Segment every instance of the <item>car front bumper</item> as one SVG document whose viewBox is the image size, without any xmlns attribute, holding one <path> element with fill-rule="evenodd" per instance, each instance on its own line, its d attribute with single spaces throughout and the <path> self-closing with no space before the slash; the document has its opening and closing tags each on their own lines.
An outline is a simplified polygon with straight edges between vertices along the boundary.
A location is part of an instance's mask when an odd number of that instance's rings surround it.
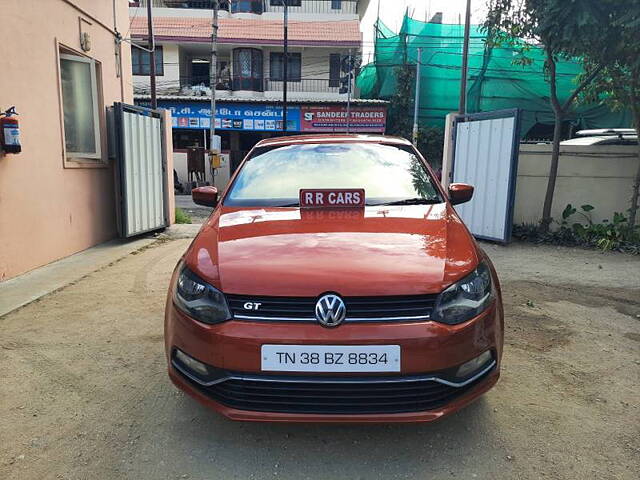
<svg viewBox="0 0 640 480">
<path fill-rule="evenodd" d="M 170 377 L 174 384 L 205 405 L 233 420 L 283 422 L 346 422 L 350 423 L 403 422 L 424 422 L 436 420 L 464 407 L 491 388 L 498 381 L 503 339 L 502 313 L 497 303 L 475 318 L 460 325 L 449 326 L 433 322 L 344 324 L 337 328 L 328 329 L 316 324 L 306 323 L 230 321 L 215 325 L 205 325 L 184 315 L 168 300 L 165 318 L 165 343 Z M 375 383 L 383 378 L 395 382 L 419 378 L 439 377 L 438 372 L 450 370 L 489 350 L 493 352 L 493 364 L 474 380 L 457 391 L 448 392 L 437 382 L 424 383 L 425 388 L 440 396 L 447 402 L 415 403 L 412 411 L 391 411 L 385 408 L 365 413 L 345 412 L 337 408 L 334 414 L 329 406 L 318 412 L 300 412 L 293 394 L 291 408 L 280 406 L 276 412 L 271 408 L 255 407 L 256 403 L 232 401 L 226 397 L 227 391 L 204 387 L 191 379 L 173 363 L 172 352 L 177 348 L 204 363 L 240 378 L 220 384 L 241 392 L 254 389 L 255 380 L 283 381 L 298 382 L 303 382 L 305 386 L 314 379 L 345 381 L 357 378 L 366 389 L 370 387 L 368 379 Z M 328 374 L 304 375 L 284 373 L 274 377 L 272 372 L 261 372 L 261 360 L 260 349 L 263 344 L 374 345 L 401 345 L 402 365 L 400 374 L 368 375 L 342 374 L 339 378 Z M 325 398 L 324 392 L 314 390 L 319 398 Z M 370 395 L 375 395 L 376 390 L 371 390 Z"/>
</svg>

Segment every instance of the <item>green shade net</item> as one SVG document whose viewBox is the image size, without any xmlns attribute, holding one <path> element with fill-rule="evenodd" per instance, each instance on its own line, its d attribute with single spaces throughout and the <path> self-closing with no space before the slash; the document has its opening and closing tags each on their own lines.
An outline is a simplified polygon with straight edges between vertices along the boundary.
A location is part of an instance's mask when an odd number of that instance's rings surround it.
<svg viewBox="0 0 640 480">
<path fill-rule="evenodd" d="M 458 110 L 464 26 L 420 22 L 405 15 L 400 31 L 396 33 L 377 21 L 374 61 L 363 67 L 357 79 L 357 84 L 362 98 L 374 98 L 391 99 L 396 89 L 395 67 L 403 64 L 416 65 L 418 48 L 422 48 L 419 123 L 424 126 L 443 126 L 446 114 Z M 471 113 L 514 108 L 521 108 L 522 118 L 521 135 L 525 135 L 536 123 L 553 125 L 554 117 L 549 101 L 549 86 L 544 71 L 545 54 L 541 48 L 532 45 L 526 56 L 532 62 L 527 65 L 513 64 L 520 54 L 512 47 L 488 47 L 485 42 L 486 34 L 477 26 L 471 26 L 468 69 L 467 111 Z M 578 128 L 605 128 L 626 127 L 632 124 L 629 111 L 613 112 L 602 104 L 586 105 L 574 105 L 566 118 Z M 557 63 L 557 89 L 561 102 L 569 97 L 575 87 L 575 79 L 582 71 L 580 63 L 574 60 L 562 60 Z M 412 110 L 406 115 L 413 116 Z"/>
</svg>

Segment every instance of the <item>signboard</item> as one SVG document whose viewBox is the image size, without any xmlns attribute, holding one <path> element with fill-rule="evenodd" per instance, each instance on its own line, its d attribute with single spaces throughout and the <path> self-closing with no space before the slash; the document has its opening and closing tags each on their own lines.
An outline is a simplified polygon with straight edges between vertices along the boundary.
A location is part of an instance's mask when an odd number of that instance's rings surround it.
<svg viewBox="0 0 640 480">
<path fill-rule="evenodd" d="M 347 109 L 346 105 L 302 105 L 300 108 L 301 115 L 300 126 L 300 131 L 305 132 L 346 132 L 347 118 Z M 365 132 L 384 133 L 386 122 L 386 106 L 352 106 L 350 110 L 350 132 Z"/>
<path fill-rule="evenodd" d="M 268 131 L 282 131 L 282 107 L 274 104 L 250 104 L 217 102 L 216 107 L 216 129 L 227 130 Z M 209 104 L 204 102 L 181 102 L 161 101 L 158 106 L 172 111 L 172 128 L 210 128 L 211 109 Z M 289 131 L 298 131 L 300 127 L 300 106 L 288 106 L 287 111 L 287 125 Z"/>
<path fill-rule="evenodd" d="M 299 189 L 299 203 L 300 207 L 364 207 L 365 203 L 365 193 L 364 189 Z"/>
<path fill-rule="evenodd" d="M 282 131 L 282 106 L 277 104 L 240 103 L 219 101 L 216 105 L 216 129 L 242 131 Z M 287 111 L 287 130 L 293 132 L 346 132 L 347 120 L 347 104 L 331 105 L 289 105 Z M 169 101 L 161 100 L 158 107 L 170 110 L 172 115 L 172 127 L 179 129 L 210 129 L 210 104 L 206 101 Z M 384 133 L 386 122 L 386 106 L 362 106 L 352 105 L 350 111 L 350 132 Z M 140 105 L 148 106 L 150 102 L 136 102 Z"/>
</svg>

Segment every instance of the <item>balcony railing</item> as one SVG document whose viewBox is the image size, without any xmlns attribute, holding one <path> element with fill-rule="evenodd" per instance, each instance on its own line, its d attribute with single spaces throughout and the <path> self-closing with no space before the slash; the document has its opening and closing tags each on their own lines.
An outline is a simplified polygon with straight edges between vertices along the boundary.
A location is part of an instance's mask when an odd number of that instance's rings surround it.
<svg viewBox="0 0 640 480">
<path fill-rule="evenodd" d="M 312 92 L 339 93 L 339 79 L 324 79 L 302 78 L 297 80 L 294 79 L 287 82 L 287 88 L 288 92 Z M 284 81 L 280 78 L 266 78 L 263 80 L 264 90 L 267 91 L 282 91 L 284 87 Z"/>
<path fill-rule="evenodd" d="M 214 0 L 152 0 L 152 6 L 156 8 L 173 8 L 196 9 L 205 9 L 212 10 L 214 5 Z M 219 4 L 219 9 L 229 11 L 231 2 L 233 0 L 218 0 Z M 130 6 L 135 6 L 146 7 L 149 0 L 137 0 L 133 1 L 130 1 Z M 259 0 L 261 4 L 263 0 Z"/>
<path fill-rule="evenodd" d="M 245 77 L 234 76 L 225 78 L 219 78 L 215 90 L 222 91 L 278 92 L 283 90 L 284 83 L 281 78 L 257 77 Z M 184 76 L 180 77 L 179 85 L 175 82 L 162 83 L 162 81 L 158 83 L 158 91 L 164 93 L 170 93 L 188 96 L 209 96 L 211 92 L 209 86 L 209 75 L 200 76 Z M 302 78 L 289 80 L 287 84 L 287 92 L 316 93 L 340 93 L 339 81 L 335 79 Z M 136 85 L 136 93 L 148 93 L 148 86 Z"/>
<path fill-rule="evenodd" d="M 357 12 L 357 0 L 288 0 L 289 9 L 290 13 L 303 13 L 316 14 L 320 13 L 353 14 Z M 264 12 L 283 12 L 283 0 L 219 0 L 219 10 L 227 11 L 231 13 L 249 13 L 260 14 Z M 214 5 L 214 0 L 152 0 L 152 7 L 167 8 L 206 9 L 211 10 Z M 146 7 L 148 0 L 130 0 L 129 5 L 133 6 Z"/>
<path fill-rule="evenodd" d="M 289 13 L 295 13 L 324 14 L 328 13 L 347 14 L 355 14 L 357 11 L 357 6 L 358 0 L 289 0 L 288 7 Z M 284 6 L 284 0 L 263 0 L 265 12 L 283 12 Z"/>
</svg>

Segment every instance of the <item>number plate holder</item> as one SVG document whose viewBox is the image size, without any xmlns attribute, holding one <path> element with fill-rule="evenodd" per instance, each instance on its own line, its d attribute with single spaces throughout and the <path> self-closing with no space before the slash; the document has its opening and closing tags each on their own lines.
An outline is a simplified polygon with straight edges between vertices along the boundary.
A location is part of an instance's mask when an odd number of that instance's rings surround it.
<svg viewBox="0 0 640 480">
<path fill-rule="evenodd" d="M 401 366 L 401 350 L 399 345 L 342 345 L 338 346 L 328 345 L 278 345 L 266 344 L 261 346 L 261 371 L 335 373 L 356 372 L 400 372 Z"/>
</svg>

